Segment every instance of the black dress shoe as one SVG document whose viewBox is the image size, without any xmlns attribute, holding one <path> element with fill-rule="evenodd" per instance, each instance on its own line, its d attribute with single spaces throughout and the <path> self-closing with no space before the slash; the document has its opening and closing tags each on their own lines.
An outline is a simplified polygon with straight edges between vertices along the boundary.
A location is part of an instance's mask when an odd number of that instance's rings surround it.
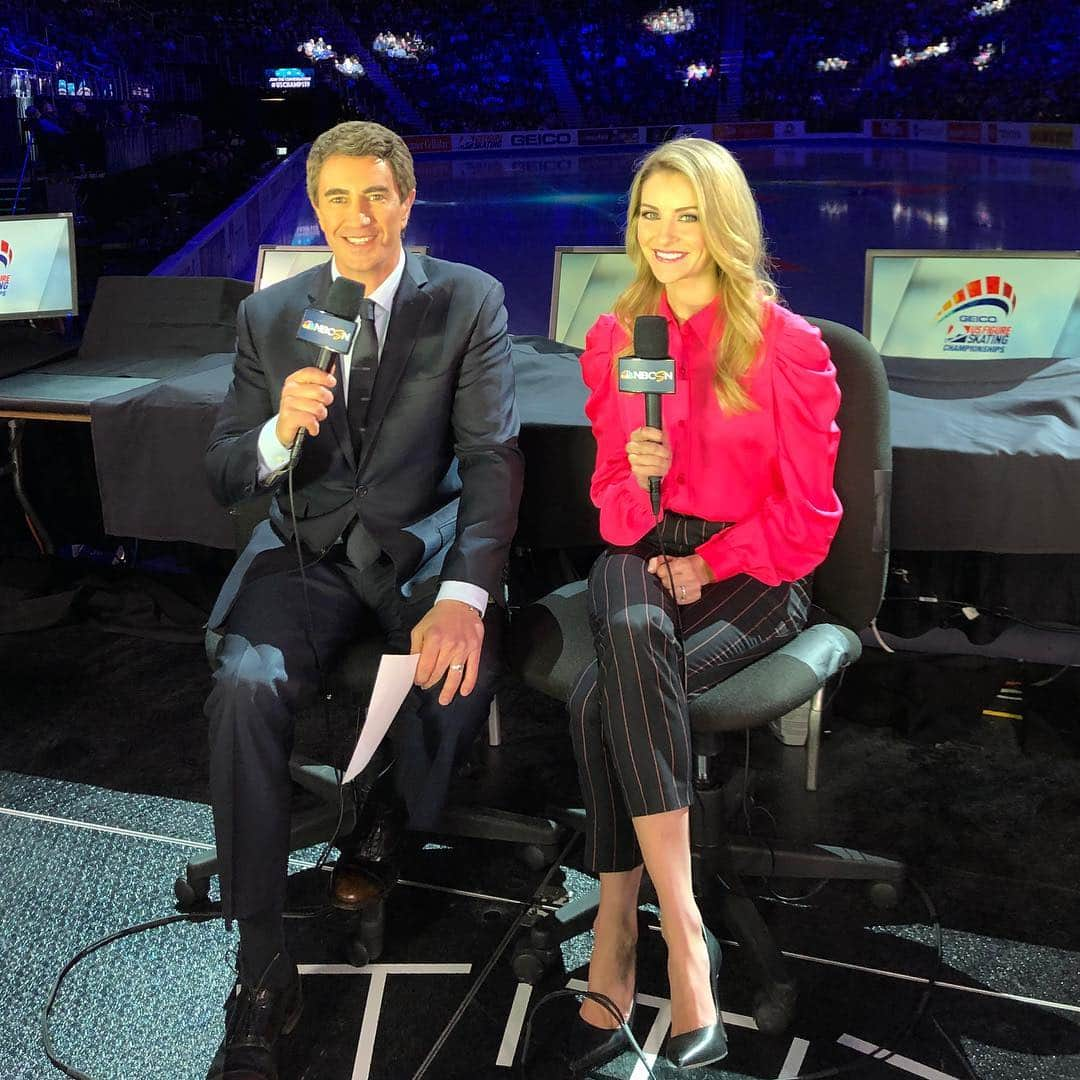
<svg viewBox="0 0 1080 1080">
<path fill-rule="evenodd" d="M 330 886 L 330 900 L 334 907 L 351 911 L 363 910 L 383 900 L 398 881 L 405 847 L 405 811 L 393 802 L 379 800 L 377 790 L 369 798 L 356 829 L 341 843 L 341 854 L 333 870 Z"/>
<path fill-rule="evenodd" d="M 709 957 L 711 990 L 717 1019 L 715 1023 L 677 1036 L 669 1036 L 666 1049 L 666 1057 L 676 1068 L 687 1070 L 701 1067 L 723 1059 L 728 1053 L 726 1033 L 722 1022 L 719 1002 L 718 981 L 721 964 L 721 949 L 719 943 L 710 931 L 703 927 L 703 933 Z"/>
<path fill-rule="evenodd" d="M 612 1029 L 599 1028 L 578 1017 L 570 1035 L 568 1066 L 573 1075 L 580 1075 L 609 1063 L 631 1047 L 626 1029 L 632 1022 L 636 1005 L 632 1004 L 624 1026 Z"/>
<path fill-rule="evenodd" d="M 284 986 L 274 984 L 259 987 L 238 981 L 226 1002 L 226 1033 L 210 1068 L 207 1080 L 278 1080 L 276 1044 L 279 1037 L 291 1033 L 299 1020 L 303 1007 L 299 973 L 294 965 Z"/>
</svg>

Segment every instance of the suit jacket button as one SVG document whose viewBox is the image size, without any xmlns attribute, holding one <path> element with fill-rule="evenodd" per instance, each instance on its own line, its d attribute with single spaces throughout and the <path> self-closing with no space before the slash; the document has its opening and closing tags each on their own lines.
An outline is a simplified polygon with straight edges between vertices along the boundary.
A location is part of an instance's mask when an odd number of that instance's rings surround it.
<svg viewBox="0 0 1080 1080">
<path fill-rule="evenodd" d="M 367 487 L 363 485 L 358 485 L 355 489 L 356 495 L 360 497 L 365 497 L 368 491 Z"/>
</svg>

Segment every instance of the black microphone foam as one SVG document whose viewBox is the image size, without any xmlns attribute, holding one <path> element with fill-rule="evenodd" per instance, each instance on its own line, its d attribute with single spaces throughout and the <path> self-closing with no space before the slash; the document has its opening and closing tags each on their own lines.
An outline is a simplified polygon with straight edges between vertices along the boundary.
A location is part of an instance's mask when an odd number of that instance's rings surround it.
<svg viewBox="0 0 1080 1080">
<path fill-rule="evenodd" d="M 350 321 L 356 321 L 365 293 L 365 288 L 363 284 L 340 276 L 332 282 L 323 310 L 328 313 Z"/>
<path fill-rule="evenodd" d="M 662 359 L 668 357 L 669 339 L 667 319 L 660 315 L 641 315 L 636 317 L 634 325 L 634 356 L 645 359 Z"/>
</svg>

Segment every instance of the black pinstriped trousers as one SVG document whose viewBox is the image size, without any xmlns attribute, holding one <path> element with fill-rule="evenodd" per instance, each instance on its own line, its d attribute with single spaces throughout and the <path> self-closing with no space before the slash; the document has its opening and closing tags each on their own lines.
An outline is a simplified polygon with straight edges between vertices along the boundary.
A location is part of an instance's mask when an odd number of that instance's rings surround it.
<svg viewBox="0 0 1080 1080">
<path fill-rule="evenodd" d="M 631 870 L 642 862 L 631 818 L 688 807 L 692 800 L 692 762 L 688 700 L 790 639 L 806 624 L 809 578 L 770 587 L 745 574 L 705 586 L 699 601 L 677 608 L 655 575 L 645 570 L 648 559 L 660 553 L 660 537 L 668 555 L 686 555 L 725 526 L 667 512 L 659 527 L 632 548 L 612 548 L 601 555 L 591 570 L 588 591 L 589 613 L 597 656 L 580 675 L 568 703 L 573 742 L 587 817 L 585 861 L 593 873 Z M 684 654 L 687 685 L 683 685 Z"/>
</svg>

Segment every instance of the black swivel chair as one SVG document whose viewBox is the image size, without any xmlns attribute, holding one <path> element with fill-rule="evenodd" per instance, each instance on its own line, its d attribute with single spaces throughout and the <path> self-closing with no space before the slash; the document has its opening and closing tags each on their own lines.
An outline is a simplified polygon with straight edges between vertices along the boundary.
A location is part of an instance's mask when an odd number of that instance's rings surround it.
<svg viewBox="0 0 1080 1080">
<path fill-rule="evenodd" d="M 355 801 L 350 797 L 342 798 L 338 769 L 294 754 L 289 767 L 296 792 L 291 818 L 290 851 L 299 851 L 349 834 L 355 825 Z M 552 863 L 558 855 L 562 830 L 552 821 L 482 806 L 450 804 L 432 833 L 440 838 L 464 838 L 500 841 L 518 845 L 522 859 L 533 869 Z M 351 645 L 329 675 L 327 686 L 329 695 L 360 704 L 368 700 L 385 642 L 374 626 Z M 345 944 L 349 960 L 360 967 L 379 958 L 383 947 L 385 908 L 385 902 L 362 913 L 357 934 Z M 207 899 L 211 878 L 219 871 L 216 851 L 188 863 L 184 876 L 177 879 L 174 888 L 179 908 L 186 910 Z M 252 529 L 266 514 L 268 500 L 256 500 L 231 511 L 236 522 L 237 550 L 242 550 Z M 493 701 L 489 722 L 489 742 L 495 747 L 501 738 L 497 700 Z M 208 630 L 205 647 L 211 667 L 215 667 L 220 635 Z"/>
<path fill-rule="evenodd" d="M 819 327 L 835 362 L 843 397 L 838 421 L 842 434 L 834 482 L 846 512 L 828 556 L 813 576 L 813 621 L 796 638 L 694 699 L 691 708 L 697 801 L 691 812 L 691 839 L 695 886 L 707 916 L 716 909 L 748 958 L 759 986 L 753 1013 L 762 1031 L 783 1032 L 793 1015 L 797 991 L 780 952 L 742 882 L 743 877 L 823 880 L 860 879 L 873 883 L 874 897 L 881 906 L 893 902 L 904 871 L 899 863 L 851 850 L 821 845 L 790 851 L 734 838 L 726 829 L 733 796 L 715 778 L 724 733 L 761 726 L 812 700 L 807 757 L 807 787 L 816 788 L 824 688 L 830 679 L 861 655 L 858 633 L 874 619 L 882 598 L 887 562 L 889 486 L 891 463 L 888 417 L 888 389 L 878 352 L 857 332 L 833 322 L 810 320 Z M 586 613 L 586 582 L 576 581 L 523 608 L 511 622 L 515 670 L 527 685 L 565 702 L 582 668 L 595 654 Z M 595 915 L 598 894 L 593 891 L 538 921 L 513 958 L 519 979 L 535 984 L 558 955 L 558 944 L 590 928 Z M 575 461 L 573 474 L 560 482 L 586 490 L 593 458 Z"/>
</svg>

